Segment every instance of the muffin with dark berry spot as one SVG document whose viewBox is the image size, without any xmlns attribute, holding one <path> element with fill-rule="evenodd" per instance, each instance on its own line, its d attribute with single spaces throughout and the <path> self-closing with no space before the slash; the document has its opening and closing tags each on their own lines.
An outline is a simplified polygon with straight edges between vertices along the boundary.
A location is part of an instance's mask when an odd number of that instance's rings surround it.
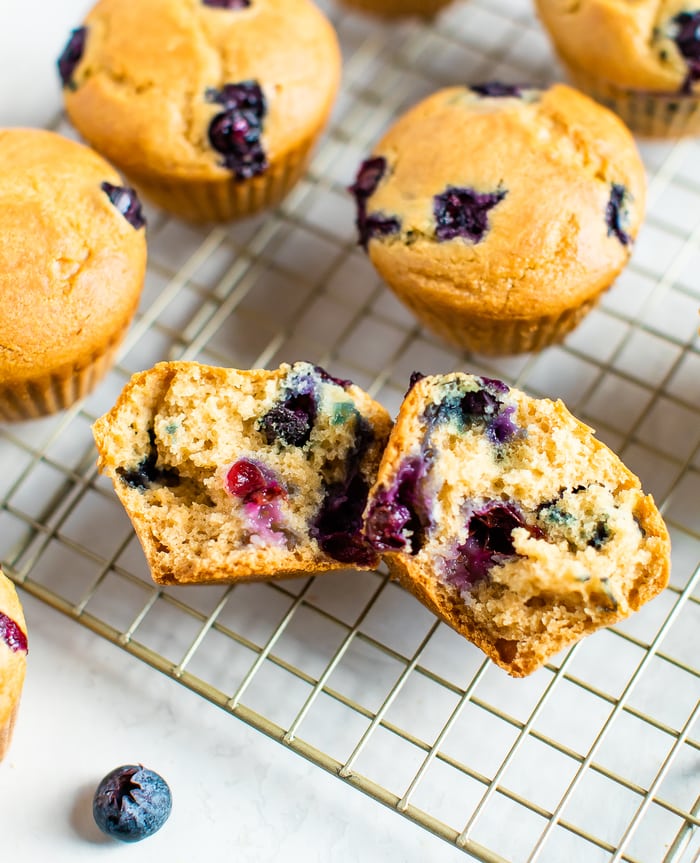
<svg viewBox="0 0 700 863">
<path fill-rule="evenodd" d="M 442 9 L 450 4 L 453 0 L 341 0 L 344 5 L 367 13 L 386 18 L 396 18 L 414 16 L 425 18 L 430 18 L 434 16 Z"/>
<path fill-rule="evenodd" d="M 25 675 L 28 646 L 26 625 L 22 607 L 13 583 L 0 571 L 0 761 L 4 757 L 9 747 L 18 712 Z"/>
<path fill-rule="evenodd" d="M 343 568 L 375 568 L 380 557 L 363 533 L 362 516 L 392 422 L 386 411 L 362 389 L 307 362 L 284 364 L 275 370 L 236 370 L 172 361 L 133 376 L 112 410 L 93 425 L 100 458 L 99 467 L 109 476 L 133 524 L 156 582 L 182 584 L 244 581 L 314 573 Z"/>
<path fill-rule="evenodd" d="M 593 308 L 627 262 L 644 213 L 646 186 L 645 171 L 630 132 L 614 114 L 568 86 L 556 85 L 544 91 L 494 82 L 468 87 L 452 87 L 434 93 L 404 114 L 384 135 L 360 169 L 350 190 L 356 198 L 359 241 L 384 281 L 427 327 L 459 348 L 490 354 L 506 354 L 537 350 L 561 340 Z"/>
<path fill-rule="evenodd" d="M 365 533 L 397 579 L 439 617 L 484 651 L 494 662 L 516 677 L 530 674 L 558 652 L 596 630 L 626 618 L 665 588 L 669 574 L 669 535 L 651 496 L 643 494 L 639 481 L 605 445 L 559 401 L 534 399 L 498 380 L 460 373 L 425 377 L 415 375 L 391 433 L 365 513 Z"/>
<path fill-rule="evenodd" d="M 661 3 L 656 0 L 583 0 L 573 3 L 563 0 L 536 0 L 538 14 L 551 39 L 561 61 L 573 84 L 617 112 L 635 133 L 648 137 L 670 138 L 700 134 L 700 0 L 669 0 Z"/>
<path fill-rule="evenodd" d="M 146 262 L 145 220 L 138 197 L 111 165 L 90 148 L 48 131 L 31 129 L 0 129 L 0 392 L 0 420 L 26 420 L 65 409 L 88 393 L 109 369 L 136 310 L 144 281 Z"/>
<path fill-rule="evenodd" d="M 192 221 L 223 221 L 248 215 L 278 203 L 298 180 L 327 121 L 339 85 L 340 53 L 335 31 L 311 0 L 104 0 L 98 0 L 81 26 L 72 31 L 58 63 L 67 114 L 82 136 L 120 168 L 139 191 L 167 211 Z"/>
</svg>

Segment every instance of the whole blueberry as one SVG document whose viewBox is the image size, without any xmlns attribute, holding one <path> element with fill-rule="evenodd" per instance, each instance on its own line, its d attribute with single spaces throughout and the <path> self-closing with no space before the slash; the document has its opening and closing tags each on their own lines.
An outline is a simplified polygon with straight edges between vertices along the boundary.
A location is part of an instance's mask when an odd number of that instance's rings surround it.
<svg viewBox="0 0 700 863">
<path fill-rule="evenodd" d="M 435 236 L 440 241 L 447 241 L 459 237 L 466 239 L 474 243 L 480 242 L 489 230 L 489 212 L 500 203 L 507 193 L 504 189 L 493 192 L 481 193 L 471 188 L 467 188 L 448 186 L 444 192 L 435 196 L 433 200 L 433 210 L 436 223 Z"/>
<path fill-rule="evenodd" d="M 106 834 L 124 842 L 136 842 L 150 836 L 162 827 L 171 812 L 172 801 L 169 787 L 160 775 L 139 765 L 123 765 L 108 773 L 97 786 L 93 801 L 93 816 L 98 827 Z"/>
</svg>

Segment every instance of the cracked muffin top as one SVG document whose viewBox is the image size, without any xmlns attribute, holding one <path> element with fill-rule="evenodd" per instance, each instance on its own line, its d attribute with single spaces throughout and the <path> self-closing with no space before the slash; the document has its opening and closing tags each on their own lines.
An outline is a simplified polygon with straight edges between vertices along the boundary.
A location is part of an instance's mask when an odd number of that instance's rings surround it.
<svg viewBox="0 0 700 863">
<path fill-rule="evenodd" d="M 359 239 L 374 264 L 389 281 L 400 279 L 406 291 L 447 295 L 455 303 L 476 303 L 482 316 L 528 315 L 534 307 L 541 313 L 554 313 L 572 302 L 583 301 L 606 287 L 627 261 L 645 209 L 645 172 L 631 134 L 613 114 L 570 87 L 558 84 L 545 91 L 492 83 L 475 87 L 452 87 L 433 94 L 401 117 L 376 145 L 372 157 L 364 163 L 352 188 L 356 198 Z"/>
<path fill-rule="evenodd" d="M 538 13 L 564 61 L 623 87 L 634 89 L 679 93 L 700 92 L 700 0 L 567 0 L 536 0 Z"/>
<path fill-rule="evenodd" d="M 243 179 L 262 173 L 268 163 L 282 158 L 324 125 L 336 93 L 341 68 L 337 38 L 329 22 L 309 0 L 138 0 L 99 0 L 70 38 L 58 62 L 68 116 L 84 137 L 129 176 L 178 176 L 194 182 L 230 176 Z"/>
<path fill-rule="evenodd" d="M 127 328 L 138 303 L 146 266 L 146 245 L 144 221 L 137 195 L 123 184 L 115 169 L 90 148 L 51 132 L 34 129 L 0 129 L 0 211 L 2 215 L 0 234 L 0 389 L 67 369 L 83 369 Z"/>
</svg>

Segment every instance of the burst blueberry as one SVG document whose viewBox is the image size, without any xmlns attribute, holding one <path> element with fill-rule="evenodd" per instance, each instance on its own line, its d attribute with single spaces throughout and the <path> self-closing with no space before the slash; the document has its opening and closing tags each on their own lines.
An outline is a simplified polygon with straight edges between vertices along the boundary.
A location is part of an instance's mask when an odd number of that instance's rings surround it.
<svg viewBox="0 0 700 863">
<path fill-rule="evenodd" d="M 28 648 L 27 639 L 26 635 L 17 623 L 17 622 L 5 614 L 0 611 L 0 642 L 2 642 L 13 652 L 27 652 Z"/>
<path fill-rule="evenodd" d="M 683 92 L 691 92 L 693 82 L 700 80 L 700 11 L 686 11 L 680 13 L 673 18 L 674 34 L 673 38 L 688 67 L 688 73 L 682 87 Z"/>
<path fill-rule="evenodd" d="M 401 465 L 391 487 L 381 489 L 375 494 L 366 521 L 366 533 L 369 540 L 378 551 L 400 551 L 409 548 L 411 554 L 417 554 L 425 543 L 426 534 L 432 523 L 429 503 L 422 489 L 422 483 L 428 472 L 430 457 L 424 453 L 405 460 Z"/>
<path fill-rule="evenodd" d="M 448 186 L 444 192 L 433 197 L 433 211 L 436 225 L 435 234 L 438 241 L 446 241 L 458 238 L 467 239 L 474 243 L 481 242 L 489 229 L 489 212 L 503 200 L 507 193 L 503 190 L 487 193 L 481 193 L 471 188 L 467 188 Z"/>
<path fill-rule="evenodd" d="M 171 792 L 165 780 L 158 774 L 139 765 L 123 765 L 108 773 L 97 786 L 93 801 L 93 814 L 95 822 L 104 833 L 124 842 L 136 842 L 148 837 L 160 829 L 169 817 L 172 806 Z"/>
<path fill-rule="evenodd" d="M 107 195 L 110 201 L 115 207 L 133 227 L 137 230 L 145 226 L 146 222 L 141 203 L 136 192 L 133 188 L 115 185 L 106 181 L 101 184 L 101 188 Z"/>
<path fill-rule="evenodd" d="M 368 213 L 368 200 L 376 190 L 386 171 L 387 167 L 386 159 L 380 155 L 363 161 L 359 169 L 354 184 L 347 189 L 355 196 L 357 210 L 356 221 L 359 244 L 366 249 L 370 239 L 387 236 L 397 233 L 401 230 L 401 223 L 397 217 L 376 212 Z"/>
<path fill-rule="evenodd" d="M 212 89 L 207 90 L 205 95 L 208 101 L 221 105 L 223 109 L 213 117 L 209 124 L 208 135 L 211 146 L 223 156 L 223 165 L 233 172 L 236 178 L 240 180 L 256 176 L 264 172 L 269 165 L 261 141 L 263 119 L 267 111 L 266 101 L 262 89 L 257 81 L 249 81 L 225 84 L 220 90 Z"/>
<path fill-rule="evenodd" d="M 87 37 L 87 27 L 80 27 L 72 30 L 67 43 L 58 59 L 57 64 L 59 75 L 62 83 L 64 87 L 74 87 L 73 74 L 83 55 Z"/>
<path fill-rule="evenodd" d="M 369 492 L 369 485 L 362 475 L 362 464 L 369 448 L 375 438 L 369 423 L 357 414 L 357 426 L 353 444 L 345 457 L 345 476 L 340 480 L 330 484 L 325 489 L 323 502 L 310 528 L 310 533 L 317 541 L 324 552 L 339 562 L 363 566 L 375 566 L 377 562 L 377 553 L 363 533 L 363 515 Z"/>
<path fill-rule="evenodd" d="M 498 501 L 489 501 L 471 514 L 467 523 L 468 536 L 464 543 L 457 547 L 455 558 L 446 562 L 445 578 L 460 589 L 468 589 L 487 577 L 493 566 L 501 564 L 516 555 L 511 534 L 515 528 L 524 528 L 534 536 L 543 536 L 542 532 L 537 528 L 527 524 L 520 509 L 513 503 Z"/>
<path fill-rule="evenodd" d="M 622 245 L 626 246 L 631 243 L 631 237 L 624 229 L 623 224 L 627 219 L 627 211 L 626 207 L 627 199 L 627 190 L 623 185 L 614 183 L 611 186 L 609 199 L 606 206 L 605 219 L 609 236 L 615 236 Z"/>
<path fill-rule="evenodd" d="M 174 469 L 157 467 L 158 455 L 154 430 L 149 429 L 149 448 L 147 453 L 135 467 L 129 468 L 119 467 L 115 470 L 121 481 L 133 488 L 144 491 L 156 485 L 161 485 L 171 487 L 177 486 L 180 481 L 179 474 Z"/>
<path fill-rule="evenodd" d="M 491 81 L 479 84 L 470 85 L 469 89 L 483 97 L 499 98 L 514 97 L 519 98 L 522 94 L 522 85 L 505 84 L 497 81 Z"/>
</svg>

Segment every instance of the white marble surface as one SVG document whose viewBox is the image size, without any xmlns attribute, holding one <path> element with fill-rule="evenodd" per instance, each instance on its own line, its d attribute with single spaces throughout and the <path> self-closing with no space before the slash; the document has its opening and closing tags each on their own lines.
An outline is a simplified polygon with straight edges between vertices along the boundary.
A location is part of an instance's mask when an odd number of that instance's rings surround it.
<svg viewBox="0 0 700 863">
<path fill-rule="evenodd" d="M 11 750 L 0 768 L 0 833 L 2 837 L 2 859 L 58 863 L 101 860 L 166 861 L 173 863 L 223 859 L 238 861 L 338 861 L 386 861 L 392 863 L 463 860 L 465 855 L 297 756 L 39 602 L 22 594 L 30 635 L 30 659 L 20 715 Z M 172 787 L 173 814 L 161 831 L 143 842 L 127 846 L 102 836 L 92 821 L 91 804 L 95 785 L 112 767 L 137 761 L 161 773 Z"/>
</svg>

